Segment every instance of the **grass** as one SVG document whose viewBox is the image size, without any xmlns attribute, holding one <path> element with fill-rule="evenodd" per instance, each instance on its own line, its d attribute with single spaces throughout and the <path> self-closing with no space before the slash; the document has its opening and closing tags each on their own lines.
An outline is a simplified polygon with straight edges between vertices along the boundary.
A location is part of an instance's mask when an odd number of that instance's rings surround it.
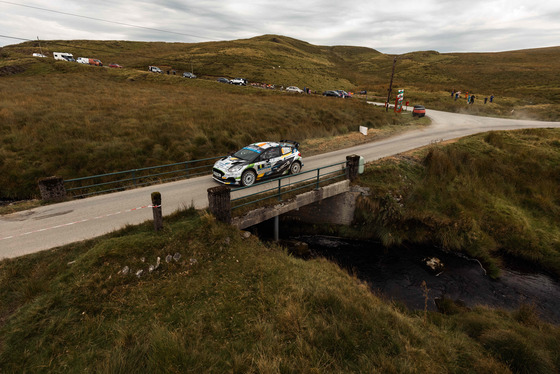
<svg viewBox="0 0 560 374">
<path fill-rule="evenodd" d="M 100 238 L 0 262 L 0 372 L 263 372 L 345 373 L 352 372 L 517 372 L 552 373 L 560 371 L 560 329 L 540 321 L 529 305 L 513 312 L 446 305 L 447 314 L 412 312 L 373 296 L 368 287 L 326 260 L 303 261 L 289 256 L 284 249 L 242 236 L 233 228 L 216 223 L 210 215 L 190 209 L 166 219 L 164 230 L 154 234 L 151 223 L 127 228 Z M 324 88 L 365 89 L 382 98 L 393 58 L 372 50 L 352 47 L 321 47 L 284 37 L 266 36 L 242 41 L 192 44 L 72 41 L 49 45 L 49 51 L 67 49 L 77 55 L 95 53 L 105 62 L 118 62 L 131 68 L 117 71 L 24 57 L 34 51 L 33 42 L 1 49 L 0 71 L 4 74 L 18 65 L 17 74 L 0 76 L 0 163 L 3 198 L 33 195 L 34 178 L 56 173 L 72 177 L 194 158 L 266 138 L 294 137 L 323 151 L 362 124 L 377 128 L 401 123 L 360 102 L 282 95 L 274 92 L 227 86 L 204 80 L 188 80 L 146 73 L 145 66 L 164 63 L 188 70 L 190 56 L 197 56 L 195 74 L 243 76 L 253 81 Z M 362 235 L 376 234 L 388 245 L 404 241 L 429 242 L 480 258 L 495 277 L 501 259 L 510 256 L 559 274 L 558 190 L 559 132 L 545 129 L 480 135 L 369 165 L 360 182 L 372 188 L 372 197 L 362 201 L 358 222 Z M 507 115 L 509 107 L 545 113 L 557 95 L 558 48 L 490 54 L 445 54 L 421 52 L 400 56 L 395 85 L 406 88 L 412 102 L 453 105 L 443 92 L 453 89 L 496 94 L 497 102 L 494 115 Z M 165 261 L 166 256 L 180 253 L 180 260 Z M 154 272 L 148 270 L 160 257 L 161 264 Z"/>
<path fill-rule="evenodd" d="M 179 77 L 127 70 L 106 69 L 42 60 L 33 65 L 35 70 L 54 69 L 39 79 L 36 72 L 28 72 L 29 76 L 2 77 L 9 84 L 0 89 L 0 120 L 0 164 L 2 187 L 0 197 L 16 199 L 30 198 L 37 195 L 36 179 L 46 176 L 57 175 L 67 179 L 223 155 L 247 144 L 265 139 L 296 139 L 303 143 L 315 139 L 332 139 L 342 135 L 346 139 L 363 124 L 379 134 L 396 131 L 414 123 L 410 118 L 388 113 L 358 100 L 336 100 L 315 96 L 290 95 L 247 87 L 234 87 L 204 80 L 187 80 Z"/>
<path fill-rule="evenodd" d="M 335 88 L 355 91 L 368 90 L 367 98 L 384 101 L 394 57 L 367 48 L 344 46 L 317 46 L 291 38 L 275 35 L 265 35 L 249 39 L 192 44 L 113 41 L 41 41 L 41 47 L 49 53 L 64 50 L 79 56 L 89 56 L 124 65 L 124 69 L 103 68 L 30 57 L 38 49 L 38 42 L 28 42 L 1 48 L 0 77 L 4 83 L 0 89 L 0 163 L 0 199 L 26 199 L 37 197 L 36 179 L 57 174 L 65 179 L 221 155 L 254 141 L 288 137 L 300 141 L 313 154 L 338 146 L 369 140 L 352 133 L 361 125 L 368 126 L 374 137 L 384 136 L 411 123 L 361 104 L 361 99 L 341 102 L 323 97 L 280 94 L 276 91 L 216 84 L 217 76 L 244 77 L 253 82 L 308 87 L 316 93 Z M 530 118 L 558 120 L 560 111 L 557 107 L 558 92 L 559 47 L 496 53 L 442 54 L 432 51 L 410 53 L 398 56 L 394 89 L 405 89 L 405 100 L 435 109 L 512 118 Z M 453 89 L 475 93 L 478 99 L 474 105 L 452 100 L 448 93 Z M 178 76 L 148 73 L 147 65 L 159 65 L 165 70 L 176 69 Z M 180 78 L 181 72 L 192 70 L 203 79 L 189 80 Z M 484 105 L 481 98 L 495 94 L 495 103 Z"/>
<path fill-rule="evenodd" d="M 154 233 L 151 223 L 129 227 L 97 239 L 0 262 L 0 367 L 3 373 L 22 372 L 244 372 L 275 373 L 279 372 L 330 373 L 366 372 L 487 372 L 504 373 L 532 368 L 539 373 L 556 372 L 560 367 L 558 356 L 559 328 L 534 319 L 530 308 L 510 313 L 479 308 L 446 315 L 436 313 L 410 312 L 374 296 L 365 285 L 324 259 L 306 261 L 291 257 L 283 248 L 264 244 L 255 237 L 244 238 L 237 229 L 217 223 L 206 213 L 188 209 L 166 220 L 163 232 Z M 166 255 L 182 254 L 178 261 L 165 262 Z M 148 267 L 156 264 L 158 256 L 162 261 L 156 270 L 149 272 Z M 138 270 L 145 270 L 139 278 L 135 275 Z M 131 271 L 122 273 L 126 265 Z"/>
<path fill-rule="evenodd" d="M 557 187 L 560 161 L 560 133 L 552 128 L 506 132 L 493 132 L 472 136 L 449 144 L 432 146 L 370 164 L 358 184 L 372 188 L 371 197 L 362 200 L 358 223 L 364 235 L 373 235 L 381 239 L 388 246 L 405 242 L 432 243 L 448 250 L 465 252 L 483 262 L 492 276 L 498 276 L 501 261 L 515 259 L 560 277 L 560 234 L 559 228 L 560 195 Z"/>
</svg>

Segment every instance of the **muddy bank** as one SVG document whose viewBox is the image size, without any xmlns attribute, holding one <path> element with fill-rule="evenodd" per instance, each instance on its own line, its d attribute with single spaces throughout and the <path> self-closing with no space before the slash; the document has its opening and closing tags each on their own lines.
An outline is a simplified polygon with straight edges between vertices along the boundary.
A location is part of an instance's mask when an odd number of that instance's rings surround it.
<svg viewBox="0 0 560 374">
<path fill-rule="evenodd" d="M 560 324 L 560 284 L 546 275 L 509 269 L 504 269 L 500 280 L 493 280 L 488 277 L 478 261 L 443 252 L 434 248 L 404 247 L 387 249 L 375 242 L 356 241 L 324 236 L 298 236 L 298 240 L 308 243 L 313 255 L 328 258 L 369 284 L 373 292 L 403 303 L 412 309 L 424 310 L 425 299 L 421 285 L 424 280 L 429 290 L 428 295 L 428 310 L 438 310 L 434 299 L 445 297 L 462 302 L 467 307 L 482 305 L 510 310 L 518 308 L 522 303 L 533 304 L 537 312 L 544 321 Z M 439 274 L 430 270 L 424 263 L 423 258 L 438 257 L 445 266 Z"/>
</svg>

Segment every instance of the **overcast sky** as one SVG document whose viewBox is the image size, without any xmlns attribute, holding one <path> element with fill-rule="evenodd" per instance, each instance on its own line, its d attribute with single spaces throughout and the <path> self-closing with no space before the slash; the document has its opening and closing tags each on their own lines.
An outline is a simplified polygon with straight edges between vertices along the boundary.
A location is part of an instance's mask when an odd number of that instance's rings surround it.
<svg viewBox="0 0 560 374">
<path fill-rule="evenodd" d="M 345 45 L 370 47 L 384 53 L 402 53 L 424 50 L 435 50 L 441 52 L 491 52 L 555 46 L 560 46 L 560 0 L 403 0 L 399 1 L 377 0 L 362 1 L 354 0 L 154 0 L 22 0 L 0 1 L 0 46 L 21 43 L 16 38 L 50 40 L 69 40 L 73 39 L 192 42 L 241 39 L 267 34 L 284 35 L 319 45 Z"/>
</svg>

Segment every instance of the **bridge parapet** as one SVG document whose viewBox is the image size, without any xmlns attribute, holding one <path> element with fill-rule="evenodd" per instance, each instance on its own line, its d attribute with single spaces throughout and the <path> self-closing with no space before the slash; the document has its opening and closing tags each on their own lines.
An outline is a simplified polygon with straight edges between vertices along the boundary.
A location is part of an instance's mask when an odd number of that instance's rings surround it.
<svg viewBox="0 0 560 374">
<path fill-rule="evenodd" d="M 243 229 L 258 224 L 267 220 L 300 208 L 323 200 L 335 196 L 345 193 L 350 191 L 350 180 L 346 180 L 328 185 L 312 191 L 302 193 L 293 198 L 275 205 L 255 209 L 241 216 L 232 218 L 230 223 L 240 229 Z"/>
</svg>

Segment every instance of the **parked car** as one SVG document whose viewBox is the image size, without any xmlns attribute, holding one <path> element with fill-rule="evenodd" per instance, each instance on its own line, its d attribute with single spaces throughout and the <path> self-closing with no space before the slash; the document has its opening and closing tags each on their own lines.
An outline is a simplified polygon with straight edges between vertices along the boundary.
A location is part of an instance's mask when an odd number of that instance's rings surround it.
<svg viewBox="0 0 560 374">
<path fill-rule="evenodd" d="M 100 60 L 96 59 L 90 59 L 89 64 L 92 65 L 99 66 L 103 66 L 103 64 Z"/>
<path fill-rule="evenodd" d="M 193 73 L 189 72 L 184 72 L 182 75 L 182 77 L 193 79 L 198 78 Z"/>
<path fill-rule="evenodd" d="M 225 83 L 230 83 L 230 80 L 226 78 L 222 77 L 221 77 L 217 79 L 218 82 Z"/>
<path fill-rule="evenodd" d="M 335 90 L 336 92 L 340 94 L 342 98 L 351 98 L 351 95 L 346 92 L 347 91 L 341 90 Z"/>
<path fill-rule="evenodd" d="M 155 66 L 150 66 L 149 65 L 148 70 L 152 72 L 159 73 L 163 74 L 163 72 L 159 67 Z"/>
<path fill-rule="evenodd" d="M 33 53 L 33 57 L 37 57 L 46 58 L 47 56 L 41 53 Z"/>
<path fill-rule="evenodd" d="M 243 78 L 235 78 L 231 80 L 230 79 L 230 84 L 241 85 L 246 86 L 247 84 L 247 80 Z"/>
<path fill-rule="evenodd" d="M 59 52 L 53 52 L 53 56 L 55 60 L 59 60 L 64 61 L 74 62 L 76 61 L 71 53 Z"/>
<path fill-rule="evenodd" d="M 78 57 L 76 61 L 77 62 L 79 63 L 92 65 L 97 66 L 103 66 L 102 62 L 100 60 L 96 59 L 82 57 Z"/>
<path fill-rule="evenodd" d="M 424 106 L 420 105 L 415 105 L 412 112 L 412 116 L 424 117 L 426 113 L 426 110 Z"/>
<path fill-rule="evenodd" d="M 122 66 L 118 64 L 112 63 L 108 65 L 109 67 L 114 68 L 122 68 Z"/>
<path fill-rule="evenodd" d="M 302 156 L 298 149 L 299 143 L 287 140 L 282 140 L 279 142 L 264 142 L 254 143 L 247 146 L 236 152 L 232 155 L 225 157 L 216 162 L 213 167 L 213 179 L 224 184 L 239 184 L 243 186 L 249 186 L 260 180 L 276 177 L 286 174 L 298 174 L 303 166 Z"/>
<path fill-rule="evenodd" d="M 338 92 L 333 90 L 330 90 L 323 92 L 323 96 L 329 96 L 341 98 L 344 97 Z"/>
<path fill-rule="evenodd" d="M 299 88 L 295 86 L 290 86 L 285 89 L 287 92 L 291 92 L 304 93 L 302 92 L 304 91 Z"/>
</svg>

